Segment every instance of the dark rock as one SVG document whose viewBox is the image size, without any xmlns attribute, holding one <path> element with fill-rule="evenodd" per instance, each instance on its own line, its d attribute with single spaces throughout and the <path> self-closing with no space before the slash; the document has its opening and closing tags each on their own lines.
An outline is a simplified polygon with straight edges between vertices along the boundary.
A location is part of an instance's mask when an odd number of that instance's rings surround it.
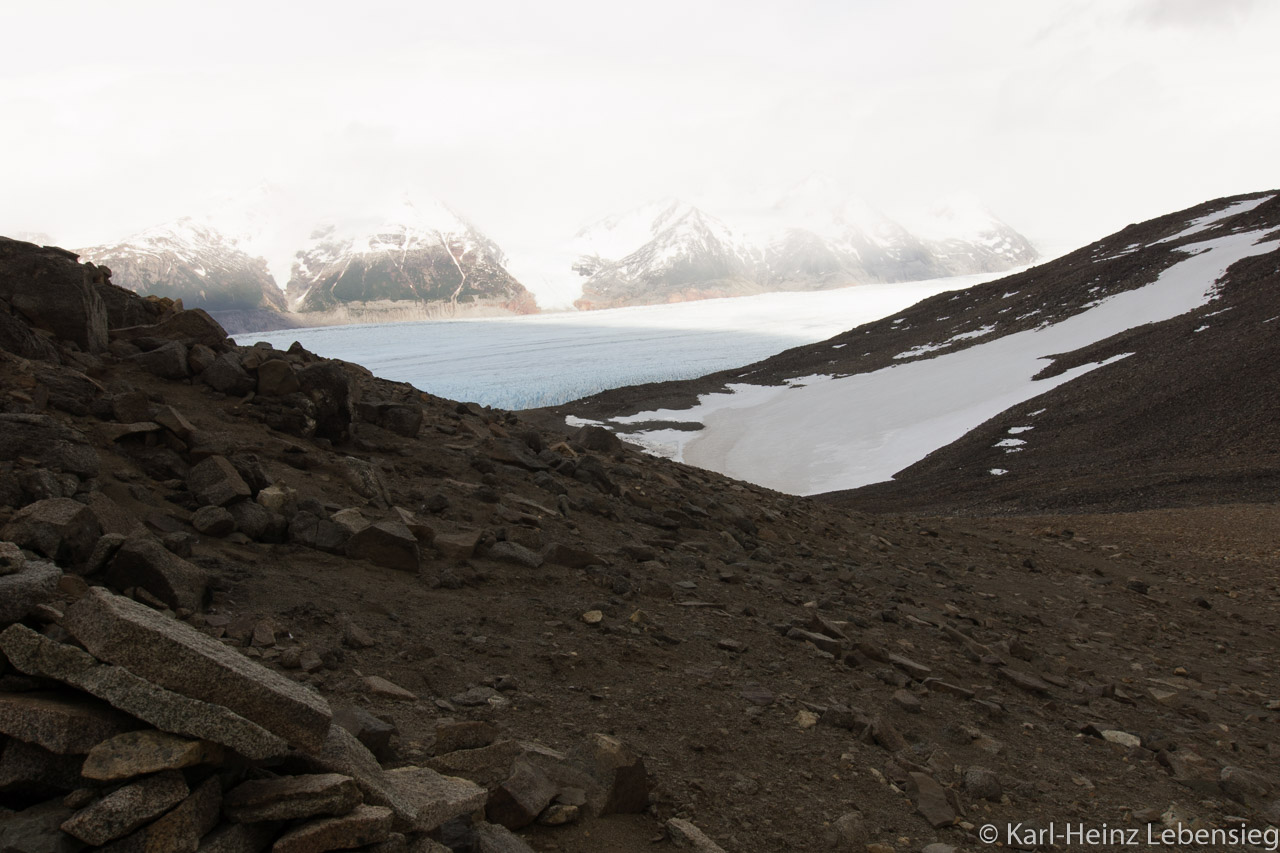
<svg viewBox="0 0 1280 853">
<path fill-rule="evenodd" d="M 603 427 L 591 425 L 585 425 L 574 434 L 573 441 L 587 450 L 611 455 L 620 452 L 623 448 L 623 443 L 614 432 Z"/>
<path fill-rule="evenodd" d="M 464 721 L 442 720 L 436 722 L 435 733 L 435 754 L 441 754 L 461 750 L 481 748 L 492 744 L 498 736 L 498 730 L 493 724 L 486 721 Z"/>
<path fill-rule="evenodd" d="M 0 818 L 0 849 L 8 853 L 77 853 L 84 846 L 62 832 L 61 825 L 73 814 L 73 810 L 57 800 L 52 800 Z"/>
<path fill-rule="evenodd" d="M 229 512 L 235 524 L 235 528 L 254 541 L 273 543 L 286 542 L 288 527 L 288 523 L 284 516 L 279 513 L 271 511 L 256 503 L 248 501 L 239 501 L 230 505 Z"/>
<path fill-rule="evenodd" d="M 538 569 L 543 563 L 543 557 L 535 551 L 512 542 L 505 541 L 495 543 L 486 554 L 488 558 L 518 565 L 531 569 Z"/>
<path fill-rule="evenodd" d="M 964 771 L 962 782 L 964 790 L 971 798 L 999 801 L 1003 793 L 1002 785 L 998 776 L 993 772 L 987 769 L 979 767 L 970 767 Z"/>
<path fill-rule="evenodd" d="M 532 849 L 522 840 L 508 829 L 502 826 L 488 823 L 479 823 L 472 831 L 471 836 L 474 853 L 534 853 Z"/>
<path fill-rule="evenodd" d="M 229 535 L 237 529 L 236 521 L 231 512 L 220 506 L 203 506 L 193 514 L 191 520 L 192 526 L 199 532 L 203 534 L 218 537 Z"/>
<path fill-rule="evenodd" d="M 0 414 L 0 460 L 14 460 L 21 457 L 32 459 L 40 466 L 54 471 L 71 473 L 83 478 L 93 477 L 98 473 L 99 465 L 97 453 L 83 433 L 47 415 L 25 414 Z"/>
<path fill-rule="evenodd" d="M 170 341 L 157 348 L 131 356 L 129 360 L 137 364 L 145 370 L 162 378 L 174 380 L 185 378 L 190 375 L 186 346 L 178 341 Z"/>
<path fill-rule="evenodd" d="M 46 339 L 32 330 L 28 323 L 12 315 L 4 304 L 0 302 L 0 349 L 13 353 L 23 358 L 48 362 L 57 364 L 60 360 L 56 348 Z"/>
<path fill-rule="evenodd" d="M 247 373 L 241 365 L 238 355 L 233 352 L 227 352 L 217 357 L 199 376 L 200 380 L 215 390 L 228 395 L 238 397 L 246 395 L 255 390 L 257 384 L 255 379 Z"/>
<path fill-rule="evenodd" d="M 56 790 L 69 791 L 81 786 L 84 782 L 80 773 L 83 757 L 75 754 L 59 755 L 36 745 L 11 738 L 0 747 L 0 792 L 16 792 L 30 794 Z"/>
<path fill-rule="evenodd" d="M 14 312 L 22 316 L 34 326 L 52 332 L 60 338 L 73 342 L 85 351 L 93 353 L 106 351 L 108 341 L 106 305 L 94 286 L 95 281 L 105 281 L 105 274 L 90 264 L 81 265 L 62 251 L 0 237 L 0 298 L 8 302 Z"/>
<path fill-rule="evenodd" d="M 286 751 L 285 742 L 254 723 L 220 705 L 190 698 L 158 686 L 121 667 L 101 663 L 81 649 L 49 639 L 22 625 L 15 625 L 0 633 L 0 648 L 16 668 L 29 674 L 61 681 L 95 696 L 159 729 L 219 743 L 255 760 L 278 757 Z"/>
<path fill-rule="evenodd" d="M 354 559 L 364 559 L 381 566 L 407 572 L 418 573 L 421 565 L 421 555 L 417 539 L 406 526 L 398 522 L 387 520 L 368 525 L 351 535 L 345 546 L 346 555 Z"/>
<path fill-rule="evenodd" d="M 334 710 L 333 722 L 341 726 L 351 734 L 381 762 L 392 759 L 391 739 L 397 732 L 397 728 L 392 724 L 375 716 L 361 708 L 352 706 Z"/>
<path fill-rule="evenodd" d="M 626 813 L 640 813 L 647 809 L 649 804 L 650 781 L 643 759 L 628 748 L 618 739 L 608 735 L 597 733 L 588 736 L 585 742 L 570 753 L 569 757 L 584 769 L 604 790 L 603 801 L 593 806 L 597 814 Z"/>
<path fill-rule="evenodd" d="M 290 362 L 280 359 L 270 359 L 259 365 L 257 369 L 257 394 L 267 396 L 283 396 L 301 391 L 301 385 Z"/>
<path fill-rule="evenodd" d="M 50 601 L 54 596 L 63 573 L 55 564 L 40 561 L 27 561 L 21 571 L 0 576 L 0 628 L 22 620 L 36 607 Z"/>
<path fill-rule="evenodd" d="M 351 777 L 338 774 L 308 774 L 247 781 L 228 792 L 224 800 L 224 808 L 227 818 L 238 823 L 291 820 L 326 815 L 345 815 L 360 804 L 362 798 L 358 787 Z"/>
<path fill-rule="evenodd" d="M 342 816 L 316 819 L 289 830 L 276 841 L 272 848 L 273 853 L 315 853 L 323 851 L 361 847 L 386 840 L 392 830 L 393 816 L 391 809 L 375 806 L 361 805 Z"/>
<path fill-rule="evenodd" d="M 918 812 L 935 828 L 940 828 L 953 825 L 956 820 L 956 813 L 949 802 L 944 789 L 930 776 L 924 773 L 913 772 L 909 774 L 911 786 L 914 790 Z"/>
<path fill-rule="evenodd" d="M 25 567 L 27 560 L 19 546 L 12 542 L 0 541 L 0 576 L 15 574 L 19 572 Z"/>
<path fill-rule="evenodd" d="M 109 565 L 105 576 L 108 583 L 120 589 L 141 587 L 171 608 L 184 608 L 195 611 L 203 607 L 209 580 L 206 572 L 171 551 L 154 538 L 147 536 L 128 538 L 116 552 Z"/>
<path fill-rule="evenodd" d="M 125 667 L 158 685 L 202 701 L 218 703 L 300 747 L 313 750 L 324 744 L 332 713 L 324 699 L 278 673 L 260 665 L 193 628 L 105 590 L 96 587 L 66 610 L 63 626 L 98 659 Z"/>
<path fill-rule="evenodd" d="M 122 733 L 99 743 L 90 750 L 84 762 L 82 774 L 85 778 L 102 781 L 122 780 L 166 770 L 176 770 L 201 764 L 221 762 L 223 755 L 223 749 L 215 744 L 187 738 L 161 731 L 144 729 Z"/>
<path fill-rule="evenodd" d="M 186 798 L 190 792 L 181 774 L 171 771 L 145 778 L 117 790 L 78 812 L 62 824 L 63 831 L 91 845 L 102 845 L 114 839 L 122 837 L 157 817 Z"/>
<path fill-rule="evenodd" d="M 540 769 L 527 762 L 517 761 L 514 765 L 512 774 L 489 794 L 486 806 L 486 816 L 489 821 L 513 829 L 519 829 L 532 823 L 556 795 L 557 787 Z"/>
<path fill-rule="evenodd" d="M 194 853 L 205 849 L 199 842 L 218 824 L 221 813 L 222 793 L 220 778 L 214 776 L 203 782 L 185 799 L 165 815 L 105 849 L 111 853 L 170 853 Z"/>
<path fill-rule="evenodd" d="M 190 469 L 187 479 L 187 487 L 201 505 L 224 506 L 234 500 L 251 496 L 251 489 L 228 459 L 222 456 L 211 456 Z"/>
<path fill-rule="evenodd" d="M 179 341 L 192 345 L 197 344 L 213 348 L 217 348 L 223 345 L 227 337 L 225 330 L 203 309 L 195 308 L 175 312 L 153 324 L 116 328 L 111 330 L 111 338 L 117 340 L 135 341 L 146 338 Z"/>
<path fill-rule="evenodd" d="M 342 443 L 352 439 L 355 414 L 355 405 L 359 398 L 359 391 L 353 380 L 340 365 L 333 363 L 312 364 L 298 372 L 298 378 L 303 390 L 315 407 L 315 434 L 336 443 Z"/>
<path fill-rule="evenodd" d="M 95 699 L 48 692 L 31 692 L 19 694 L 0 693 L 0 732 L 60 755 L 87 753 L 101 741 L 138 727 L 138 722 Z"/>
</svg>

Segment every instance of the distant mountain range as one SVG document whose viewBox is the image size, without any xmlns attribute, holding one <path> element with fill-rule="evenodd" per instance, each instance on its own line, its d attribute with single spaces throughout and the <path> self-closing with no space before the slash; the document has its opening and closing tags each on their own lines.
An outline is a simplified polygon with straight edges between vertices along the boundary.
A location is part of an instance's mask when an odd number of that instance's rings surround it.
<svg viewBox="0 0 1280 853">
<path fill-rule="evenodd" d="M 574 303 L 580 310 L 782 291 L 813 291 L 859 284 L 919 280 L 1010 269 L 1033 262 L 1038 254 L 1026 238 L 978 205 L 954 203 L 939 207 L 909 228 L 862 203 L 839 196 L 821 184 L 803 184 L 767 210 L 740 215 L 734 227 L 692 205 L 673 199 L 600 221 L 577 234 L 574 271 L 585 278 L 582 297 Z"/>
<path fill-rule="evenodd" d="M 232 333 L 290 327 L 530 313 L 539 311 L 535 296 L 510 270 L 502 248 L 472 223 L 440 203 L 416 205 L 406 201 L 382 213 L 326 222 L 312 229 L 309 237 L 273 235 L 272 211 L 280 201 L 261 187 L 250 200 L 139 232 L 125 240 L 79 250 L 84 259 L 111 268 L 114 283 L 137 292 L 183 299 L 184 305 L 210 310 Z M 947 207 L 910 228 L 826 188 L 807 184 L 800 186 L 768 210 L 735 217 L 733 226 L 689 203 L 668 199 L 580 230 L 549 274 L 582 281 L 579 310 L 664 303 L 785 290 L 818 290 L 864 283 L 906 281 L 1012 268 L 1035 260 L 1035 251 L 1023 236 L 978 207 Z M 288 268 L 278 261 L 291 254 Z"/>
</svg>

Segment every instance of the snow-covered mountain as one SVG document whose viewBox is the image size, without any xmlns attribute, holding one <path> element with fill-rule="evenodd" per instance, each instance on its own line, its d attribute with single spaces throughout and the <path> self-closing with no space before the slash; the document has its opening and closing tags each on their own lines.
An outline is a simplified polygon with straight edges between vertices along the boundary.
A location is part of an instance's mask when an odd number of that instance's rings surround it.
<svg viewBox="0 0 1280 853">
<path fill-rule="evenodd" d="M 550 410 L 575 425 L 596 421 L 663 455 L 793 494 L 841 493 L 829 497 L 866 510 L 939 512 L 1064 511 L 1089 507 L 1134 508 L 1249 499 L 1271 500 L 1280 484 L 1280 397 L 1274 393 L 1280 345 L 1280 195 L 1273 191 L 1220 199 L 1133 226 L 1054 261 L 988 283 L 933 296 L 899 313 L 758 362 L 693 380 L 617 389 Z M 999 255 L 1001 242 L 993 236 L 985 245 Z"/>
<path fill-rule="evenodd" d="M 583 310 L 641 304 L 657 304 L 764 292 L 756 280 L 757 258 L 724 223 L 686 203 L 671 200 L 653 204 L 619 217 L 612 217 L 580 231 L 575 240 L 579 253 L 573 271 L 588 278 L 576 307 Z"/>
<path fill-rule="evenodd" d="M 207 223 L 188 217 L 151 228 L 118 242 L 78 250 L 84 259 L 111 268 L 113 283 L 144 295 L 158 295 L 182 300 L 187 308 L 202 307 L 233 327 L 246 325 L 232 320 L 259 317 L 259 328 L 272 328 L 286 308 L 284 295 L 272 277 L 263 258 L 249 255 L 235 237 L 226 234 Z"/>
<path fill-rule="evenodd" d="M 582 310 L 780 291 L 807 291 L 878 282 L 911 281 L 1004 270 L 1029 263 L 1038 256 L 1028 240 L 977 204 L 952 202 L 914 220 L 910 228 L 818 181 L 807 181 L 765 210 L 738 212 L 729 224 L 685 202 L 668 200 L 599 221 L 576 235 L 573 271 L 585 278 L 582 297 L 574 304 Z"/>
<path fill-rule="evenodd" d="M 457 316 L 461 314 L 524 314 L 538 311 L 534 297 L 506 270 L 504 254 L 492 240 L 444 205 L 437 203 L 418 206 L 405 201 L 388 214 L 349 224 L 327 224 L 316 229 L 305 247 L 297 253 L 287 289 L 291 309 L 323 323 Z"/>
</svg>

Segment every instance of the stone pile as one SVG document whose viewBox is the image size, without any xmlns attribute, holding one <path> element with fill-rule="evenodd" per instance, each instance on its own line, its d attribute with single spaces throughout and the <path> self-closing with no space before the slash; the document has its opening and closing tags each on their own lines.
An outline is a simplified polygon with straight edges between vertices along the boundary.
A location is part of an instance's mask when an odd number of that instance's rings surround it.
<svg viewBox="0 0 1280 853">
<path fill-rule="evenodd" d="M 436 755 L 427 766 L 384 767 L 359 737 L 366 731 L 358 715 L 337 720 L 323 697 L 174 617 L 101 587 L 93 587 L 43 561 L 27 560 L 1 579 L 19 616 L 0 631 L 0 805 L 0 849 L 22 853 L 99 848 L 115 851 L 188 851 L 314 853 L 331 850 L 440 851 L 440 837 L 482 850 L 527 850 L 509 831 L 535 822 L 554 825 L 614 812 L 641 811 L 648 807 L 649 781 L 642 761 L 614 738 L 596 734 L 569 756 L 536 744 L 503 740 L 493 725 L 447 721 L 439 723 Z M 4 543 L 8 568 L 19 562 L 22 552 Z"/>
</svg>

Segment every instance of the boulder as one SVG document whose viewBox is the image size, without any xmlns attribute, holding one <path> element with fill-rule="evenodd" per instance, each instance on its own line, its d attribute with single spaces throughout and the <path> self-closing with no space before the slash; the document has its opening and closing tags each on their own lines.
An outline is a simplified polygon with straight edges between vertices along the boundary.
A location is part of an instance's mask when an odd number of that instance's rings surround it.
<svg viewBox="0 0 1280 853">
<path fill-rule="evenodd" d="M 62 625 L 98 659 L 123 667 L 156 684 L 195 699 L 220 704 L 304 749 L 318 749 L 325 744 L 332 714 L 324 698 L 244 656 L 191 627 L 101 588 L 94 588 L 67 609 Z"/>
<path fill-rule="evenodd" d="M 339 364 L 329 362 L 310 365 L 298 372 L 298 378 L 304 392 L 315 406 L 315 435 L 337 443 L 346 442 L 352 437 L 356 403 L 359 397 L 359 391 L 353 380 Z"/>
<path fill-rule="evenodd" d="M 229 352 L 219 356 L 199 375 L 199 379 L 216 391 L 233 396 L 244 396 L 255 390 L 257 384 L 255 379 L 244 370 L 237 355 Z"/>
<path fill-rule="evenodd" d="M 0 302 L 0 349 L 27 359 L 56 363 L 60 361 L 56 348 L 44 337 L 34 332 L 28 323 L 10 313 L 4 304 Z"/>
<path fill-rule="evenodd" d="M 589 775 L 598 782 L 604 791 L 602 802 L 589 803 L 598 814 L 625 813 L 640 813 L 647 809 L 649 804 L 650 781 L 643 759 L 632 751 L 616 738 L 605 734 L 597 733 L 588 736 L 583 744 L 569 753 L 569 758 L 584 768 Z"/>
<path fill-rule="evenodd" d="M 106 306 L 95 287 L 95 281 L 105 281 L 106 275 L 91 264 L 78 265 L 74 255 L 59 249 L 38 247 L 33 244 L 0 237 L 0 298 L 8 302 L 14 312 L 22 316 L 34 326 L 53 333 L 62 339 L 73 342 L 85 351 L 93 353 L 106 351 L 108 323 Z"/>
<path fill-rule="evenodd" d="M 395 521 L 383 520 L 366 526 L 351 535 L 345 546 L 346 555 L 354 559 L 363 559 L 378 565 L 406 572 L 417 573 L 421 565 L 421 554 L 417 539 L 404 524 Z"/>
<path fill-rule="evenodd" d="M 410 810 L 411 830 L 419 832 L 431 832 L 450 820 L 474 813 L 484 808 L 488 794 L 485 789 L 468 780 L 442 775 L 428 768 L 414 767 L 406 767 L 388 771 L 387 778 L 401 793 Z"/>
<path fill-rule="evenodd" d="M 81 565 L 88 559 L 102 531 L 96 516 L 89 507 L 69 498 L 53 498 L 34 502 L 20 510 L 0 534 L 10 541 L 48 557 L 63 565 Z"/>
<path fill-rule="evenodd" d="M 12 461 L 21 457 L 33 460 L 40 467 L 59 472 L 67 472 L 83 478 L 93 477 L 98 473 L 99 463 L 97 454 L 85 434 L 47 415 L 27 414 L 0 414 L 0 461 Z"/>
<path fill-rule="evenodd" d="M 220 506 L 203 506 L 192 514 L 191 523 L 197 532 L 210 536 L 219 537 L 228 535 L 237 529 L 237 523 L 231 512 Z"/>
<path fill-rule="evenodd" d="M 149 338 L 184 342 L 189 345 L 198 344 L 216 349 L 226 342 L 227 335 L 224 329 L 203 309 L 178 310 L 156 323 L 116 328 L 112 329 L 110 335 L 113 340 L 133 341 Z"/>
<path fill-rule="evenodd" d="M 20 572 L 0 576 L 0 627 L 6 626 L 23 619 L 37 606 L 50 601 L 53 597 L 63 573 L 55 564 L 41 561 L 27 561 Z"/>
<path fill-rule="evenodd" d="M 300 391 L 301 385 L 291 364 L 283 359 L 271 359 L 260 364 L 257 369 L 257 394 L 264 396 L 282 396 Z"/>
<path fill-rule="evenodd" d="M 280 757 L 288 750 L 283 739 L 219 704 L 194 699 L 156 685 L 122 667 L 102 663 L 80 648 L 57 642 L 21 625 L 14 625 L 0 633 L 0 649 L 14 667 L 27 674 L 57 680 L 84 691 L 161 730 L 211 741 L 232 749 L 247 758 L 258 760 Z"/>
<path fill-rule="evenodd" d="M 208 576 L 204 571 L 166 548 L 162 543 L 150 536 L 138 536 L 126 540 L 119 548 L 110 562 L 105 576 L 108 583 L 120 589 L 141 587 L 171 608 L 185 608 L 193 611 L 202 609 L 208 586 Z"/>
<path fill-rule="evenodd" d="M 557 794 L 557 786 L 539 768 L 525 761 L 516 761 L 511 775 L 490 793 L 486 805 L 486 816 L 489 821 L 513 829 L 519 829 L 532 823 Z"/>
<path fill-rule="evenodd" d="M 186 345 L 178 341 L 169 341 L 154 349 L 131 356 L 129 360 L 156 376 L 173 380 L 182 379 L 190 375 Z"/>
<path fill-rule="evenodd" d="M 252 493 L 250 488 L 230 461 L 226 457 L 214 455 L 208 458 L 191 468 L 187 478 L 187 487 L 201 505 L 224 506 L 239 498 L 250 497 Z"/>
</svg>

